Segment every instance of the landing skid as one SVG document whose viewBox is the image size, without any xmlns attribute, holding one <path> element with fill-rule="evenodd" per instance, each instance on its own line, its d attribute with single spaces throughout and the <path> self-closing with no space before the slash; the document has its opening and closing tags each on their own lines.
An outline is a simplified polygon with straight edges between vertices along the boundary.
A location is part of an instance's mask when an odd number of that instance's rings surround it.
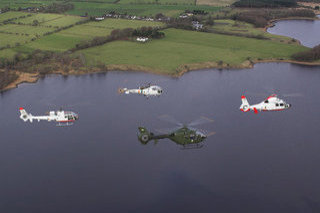
<svg viewBox="0 0 320 213">
<path fill-rule="evenodd" d="M 199 149 L 203 147 L 204 145 L 205 144 L 201 144 L 197 143 L 199 144 L 191 144 L 183 145 L 181 149 L 183 150 L 190 149 Z"/>
<path fill-rule="evenodd" d="M 61 127 L 70 126 L 74 125 L 73 124 L 73 122 L 62 122 L 64 123 L 60 122 L 55 126 Z"/>
</svg>

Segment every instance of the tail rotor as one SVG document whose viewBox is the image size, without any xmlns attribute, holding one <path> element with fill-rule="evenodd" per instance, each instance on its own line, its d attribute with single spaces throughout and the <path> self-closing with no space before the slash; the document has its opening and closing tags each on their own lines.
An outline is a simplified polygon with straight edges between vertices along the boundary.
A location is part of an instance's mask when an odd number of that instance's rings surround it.
<svg viewBox="0 0 320 213">
<path fill-rule="evenodd" d="M 21 107 L 19 108 L 20 114 L 20 119 L 21 119 L 25 122 L 26 122 L 29 120 L 32 124 L 33 120 L 32 115 L 27 113 L 25 109 Z"/>
<path fill-rule="evenodd" d="M 244 112 L 246 112 L 250 111 L 250 106 L 248 102 L 246 97 L 243 95 L 241 98 L 242 103 L 240 107 L 240 110 Z M 255 111 L 256 113 L 256 110 Z"/>
</svg>

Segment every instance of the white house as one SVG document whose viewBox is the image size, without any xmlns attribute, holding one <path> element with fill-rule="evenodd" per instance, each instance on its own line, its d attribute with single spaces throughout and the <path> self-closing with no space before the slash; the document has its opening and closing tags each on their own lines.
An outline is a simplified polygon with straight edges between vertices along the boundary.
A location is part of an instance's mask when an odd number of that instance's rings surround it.
<svg viewBox="0 0 320 213">
<path fill-rule="evenodd" d="M 140 42 L 144 42 L 148 41 L 148 38 L 146 37 L 137 37 L 137 39 L 136 40 Z"/>
<path fill-rule="evenodd" d="M 97 21 L 101 21 L 105 19 L 104 17 L 96 17 L 95 20 Z"/>
</svg>

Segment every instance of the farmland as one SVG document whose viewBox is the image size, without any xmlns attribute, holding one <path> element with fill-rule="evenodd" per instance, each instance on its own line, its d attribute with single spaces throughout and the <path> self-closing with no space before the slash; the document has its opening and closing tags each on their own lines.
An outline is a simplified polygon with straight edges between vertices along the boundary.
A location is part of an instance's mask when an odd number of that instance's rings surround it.
<svg viewBox="0 0 320 213">
<path fill-rule="evenodd" d="M 39 39 L 47 33 L 52 32 L 60 28 L 72 25 L 78 22 L 87 19 L 80 17 L 67 15 L 53 14 L 37 14 L 21 12 L 8 12 L 0 15 L 0 21 L 11 20 L 9 24 L 4 24 L 0 25 L 0 48 L 9 47 L 19 46 L 23 44 L 29 43 Z M 36 20 L 38 25 L 33 24 Z"/>
<path fill-rule="evenodd" d="M 75 8 L 76 9 L 68 11 L 68 14 L 77 15 L 83 15 L 87 13 L 90 15 L 94 15 L 98 16 L 106 13 L 107 12 L 115 11 L 115 12 L 124 14 L 125 13 L 132 15 L 147 16 L 153 16 L 159 13 L 161 13 L 167 16 L 177 16 L 186 10 L 204 10 L 210 12 L 214 12 L 220 9 L 219 7 L 214 7 L 200 6 L 181 4 L 174 5 L 166 4 L 123 4 L 119 3 L 115 4 L 104 3 L 102 4 L 100 3 L 74 2 Z"/>
<path fill-rule="evenodd" d="M 92 39 L 97 36 L 106 36 L 110 34 L 113 29 L 134 28 L 138 28 L 144 26 L 162 26 L 162 24 L 157 22 L 138 21 L 134 20 L 111 19 L 107 19 L 100 22 L 90 22 L 82 25 L 78 25 L 51 35 L 42 38 L 34 42 L 27 44 L 26 47 L 33 49 L 37 49 L 57 51 L 65 51 L 72 48 L 77 44 L 83 41 Z"/>
<path fill-rule="evenodd" d="M 289 43 L 292 42 L 292 39 L 288 37 L 276 35 L 271 34 L 266 32 L 262 29 L 258 28 L 253 28 L 255 27 L 251 24 L 250 24 L 243 22 L 231 20 L 216 20 L 214 26 L 210 28 L 215 32 L 217 33 L 234 35 L 252 37 L 259 37 L 261 38 L 275 40 L 281 42 L 285 42 Z"/>
<path fill-rule="evenodd" d="M 196 0 L 130 0 L 91 0 L 87 1 L 75 0 L 69 1 L 76 7 L 72 10 L 67 12 L 68 14 L 75 15 L 82 15 L 86 14 L 99 16 L 108 12 L 114 11 L 118 13 L 143 16 L 153 16 L 158 13 L 162 13 L 168 16 L 176 16 L 188 9 L 189 10 L 205 10 L 209 12 L 214 12 L 218 10 L 221 6 L 229 5 L 232 0 L 200 0 L 199 2 Z M 60 2 L 62 1 L 46 0 L 35 0 L 28 2 L 21 0 L 15 0 L 11 1 L 7 0 L 0 0 L 0 7 L 8 6 L 14 9 L 21 8 L 34 7 L 48 5 L 54 2 Z M 208 7 L 205 5 L 211 5 L 215 7 Z"/>
<path fill-rule="evenodd" d="M 12 24 L 0 25 L 0 47 L 15 47 L 9 51 L 5 49 L 0 51 L 0 57 L 11 58 L 16 52 L 25 53 L 29 53 L 36 49 L 55 51 L 62 52 L 72 48 L 77 44 L 83 41 L 92 39 L 97 36 L 106 36 L 110 34 L 112 30 L 116 29 L 131 28 L 137 28 L 145 26 L 159 27 L 164 26 L 161 22 L 140 21 L 136 20 L 114 19 L 108 19 L 98 22 L 90 22 L 79 25 L 75 25 L 70 28 L 57 32 L 53 34 L 44 36 L 47 33 L 66 26 L 72 25 L 80 21 L 87 20 L 84 18 L 77 16 L 54 14 L 44 14 L 38 13 L 38 14 L 18 12 L 9 12 L 0 15 L 1 20 L 6 20 L 16 18 Z M 34 20 L 37 20 L 39 24 L 37 26 L 33 26 Z"/>
<path fill-rule="evenodd" d="M 189 65 L 210 62 L 229 64 L 230 67 L 238 67 L 249 58 L 252 60 L 267 59 L 289 59 L 291 54 L 299 51 L 306 50 L 307 48 L 294 44 L 289 45 L 274 41 L 256 39 L 197 32 L 173 29 L 169 29 L 164 31 L 166 35 L 165 39 L 155 40 L 145 44 L 141 44 L 136 42 L 120 41 L 109 43 L 102 46 L 87 49 L 79 52 L 84 54 L 88 62 L 88 66 L 94 66 L 99 63 L 103 62 L 109 65 L 125 65 L 123 66 L 135 65 L 138 67 L 143 67 L 147 70 L 153 71 L 164 74 L 177 74 L 179 67 L 186 64 Z"/>
</svg>

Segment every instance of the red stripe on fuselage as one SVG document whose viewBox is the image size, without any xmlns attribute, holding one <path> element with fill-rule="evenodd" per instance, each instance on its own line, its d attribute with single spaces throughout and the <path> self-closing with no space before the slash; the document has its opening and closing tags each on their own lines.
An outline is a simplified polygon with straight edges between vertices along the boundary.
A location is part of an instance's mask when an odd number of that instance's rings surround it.
<svg viewBox="0 0 320 213">
<path fill-rule="evenodd" d="M 76 120 L 69 120 L 65 121 L 55 121 L 60 123 L 63 122 L 74 122 Z"/>
</svg>

